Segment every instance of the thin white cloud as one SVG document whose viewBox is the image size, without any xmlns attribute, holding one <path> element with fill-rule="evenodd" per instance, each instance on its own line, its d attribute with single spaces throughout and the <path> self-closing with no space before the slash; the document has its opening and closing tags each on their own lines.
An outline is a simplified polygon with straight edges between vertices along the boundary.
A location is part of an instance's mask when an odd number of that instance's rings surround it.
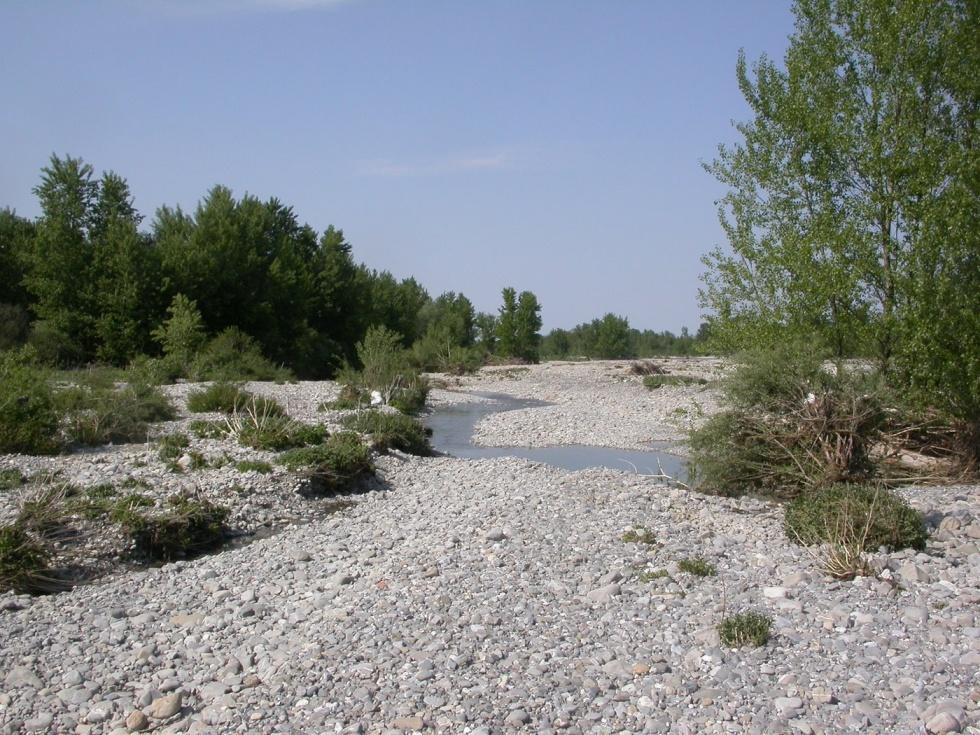
<svg viewBox="0 0 980 735">
<path fill-rule="evenodd" d="M 392 177 L 413 177 L 447 175 L 461 173 L 499 170 L 509 168 L 512 162 L 508 155 L 501 153 L 490 154 L 449 156 L 442 158 L 411 162 L 397 162 L 389 160 L 376 160 L 361 162 L 357 167 L 357 173 L 363 176 Z"/>
</svg>

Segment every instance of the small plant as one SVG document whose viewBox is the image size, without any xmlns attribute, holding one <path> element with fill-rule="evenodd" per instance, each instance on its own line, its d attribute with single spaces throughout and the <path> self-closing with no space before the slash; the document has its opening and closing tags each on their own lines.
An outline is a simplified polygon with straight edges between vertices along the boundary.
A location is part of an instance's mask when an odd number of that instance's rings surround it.
<svg viewBox="0 0 980 735">
<path fill-rule="evenodd" d="M 197 413 L 206 412 L 217 412 L 232 414 L 242 405 L 252 398 L 252 394 L 236 385 L 228 382 L 216 382 L 203 389 L 189 393 L 187 400 L 187 407 L 189 411 Z"/>
<path fill-rule="evenodd" d="M 20 500 L 17 524 L 24 528 L 46 537 L 55 537 L 66 527 L 71 508 L 69 500 L 82 495 L 77 487 L 68 483 L 61 483 L 54 485 L 40 485 L 32 487 Z"/>
<path fill-rule="evenodd" d="M 650 360 L 642 360 L 631 363 L 629 367 L 628 372 L 633 375 L 643 376 L 660 375 L 666 375 L 668 371 L 660 365 Z"/>
<path fill-rule="evenodd" d="M 207 458 L 201 452 L 192 450 L 187 453 L 187 457 L 189 458 L 188 469 L 193 471 L 196 470 L 206 469 L 209 465 Z"/>
<path fill-rule="evenodd" d="M 375 411 L 368 411 L 353 414 L 344 418 L 341 423 L 347 428 L 371 436 L 373 447 L 380 451 L 395 449 L 422 456 L 430 455 L 432 451 L 426 428 L 417 420 L 404 414 Z"/>
<path fill-rule="evenodd" d="M 181 495 L 175 495 L 168 500 L 170 510 L 162 514 L 150 516 L 133 511 L 120 518 L 121 525 L 134 542 L 136 552 L 155 560 L 166 560 L 198 554 L 216 547 L 223 543 L 226 536 L 224 525 L 230 510 L 203 499 L 197 500 Z"/>
<path fill-rule="evenodd" d="M 708 381 L 699 377 L 670 374 L 672 375 L 648 375 L 644 378 L 643 383 L 646 388 L 650 390 L 654 390 L 666 386 L 680 386 L 705 385 Z"/>
<path fill-rule="evenodd" d="M 658 569 L 653 571 L 645 570 L 639 572 L 637 577 L 640 582 L 648 583 L 660 579 L 670 578 L 669 572 L 665 569 Z"/>
<path fill-rule="evenodd" d="M 273 468 L 271 464 L 267 462 L 259 460 L 244 460 L 236 463 L 235 467 L 237 471 L 245 473 L 254 471 L 263 474 L 267 474 L 272 472 Z"/>
<path fill-rule="evenodd" d="M 106 386 L 98 382 L 87 383 L 83 382 L 57 392 L 55 401 L 64 414 L 63 427 L 65 434 L 70 440 L 79 444 L 93 446 L 105 444 L 145 441 L 150 423 L 174 419 L 176 415 L 172 405 L 157 387 L 144 382 L 133 382 L 121 388 Z M 90 375 L 82 378 L 93 379 Z"/>
<path fill-rule="evenodd" d="M 214 337 L 194 357 L 191 370 L 197 380 L 263 380 L 284 382 L 293 378 L 292 372 L 284 367 L 275 365 L 262 354 L 259 344 L 249 335 L 234 327 L 229 327 Z"/>
<path fill-rule="evenodd" d="M 700 577 L 716 576 L 717 572 L 716 567 L 702 557 L 689 557 L 678 561 L 678 570 Z"/>
<path fill-rule="evenodd" d="M 746 646 L 759 647 L 765 645 L 769 640 L 772 621 L 771 617 L 755 612 L 744 612 L 727 617 L 718 625 L 717 629 L 722 644 L 733 648 Z"/>
<path fill-rule="evenodd" d="M 120 485 L 123 489 L 135 489 L 139 488 L 144 489 L 150 489 L 150 484 L 145 480 L 131 477 L 127 477 Z"/>
<path fill-rule="evenodd" d="M 189 425 L 190 431 L 197 437 L 203 439 L 218 439 L 228 434 L 228 428 L 226 424 L 222 422 L 199 420 L 192 420 Z"/>
<path fill-rule="evenodd" d="M 622 541 L 629 543 L 638 543 L 646 545 L 654 545 L 657 543 L 655 534 L 651 531 L 643 526 L 637 526 L 626 531 L 622 536 Z"/>
<path fill-rule="evenodd" d="M 324 426 L 311 426 L 294 421 L 286 416 L 279 405 L 273 401 L 253 397 L 230 417 L 226 421 L 229 434 L 235 437 L 240 444 L 254 449 L 278 451 L 290 448 L 319 443 L 327 437 L 328 433 Z"/>
<path fill-rule="evenodd" d="M 7 468 L 0 471 L 0 491 L 5 491 L 17 488 L 26 483 L 26 477 L 18 470 L 14 468 Z"/>
<path fill-rule="evenodd" d="M 319 411 L 336 410 L 352 410 L 372 407 L 370 392 L 359 390 L 351 384 L 346 384 L 341 387 L 339 395 L 335 400 L 323 402 L 317 406 Z M 348 379 L 354 379 L 349 376 Z"/>
<path fill-rule="evenodd" d="M 373 472 L 373 466 L 368 448 L 363 444 L 357 434 L 350 432 L 341 432 L 331 436 L 321 445 L 290 450 L 280 455 L 279 462 L 289 469 L 301 471 L 310 481 L 315 492 L 319 494 L 335 493 L 348 489 L 361 478 Z"/>
<path fill-rule="evenodd" d="M 175 460 L 184 454 L 184 451 L 190 444 L 189 438 L 184 434 L 179 432 L 162 436 L 158 441 L 159 451 L 159 457 L 163 460 Z"/>
<path fill-rule="evenodd" d="M 48 567 L 50 552 L 37 541 L 21 526 L 9 524 L 0 526 L 0 592 L 11 590 L 17 593 L 36 593 L 50 591 L 52 579 Z"/>
</svg>

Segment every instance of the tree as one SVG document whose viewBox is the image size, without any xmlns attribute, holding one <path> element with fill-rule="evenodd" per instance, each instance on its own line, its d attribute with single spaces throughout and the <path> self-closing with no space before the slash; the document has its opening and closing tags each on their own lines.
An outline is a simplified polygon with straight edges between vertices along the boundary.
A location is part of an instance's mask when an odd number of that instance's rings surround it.
<svg viewBox="0 0 980 735">
<path fill-rule="evenodd" d="M 964 303 L 962 293 L 976 293 L 978 238 L 976 223 L 978 192 L 977 114 L 980 107 L 978 27 L 980 6 L 970 0 L 941 0 L 924 4 L 899 0 L 799 0 L 794 5 L 796 24 L 782 68 L 763 56 L 750 70 L 743 54 L 737 64 L 738 83 L 754 115 L 737 126 L 743 141 L 723 148 L 708 170 L 730 188 L 719 208 L 731 251 L 715 250 L 706 257 L 707 272 L 701 298 L 715 346 L 731 348 L 774 343 L 793 334 L 820 341 L 839 356 L 865 351 L 877 356 L 885 370 L 910 363 L 913 352 L 930 351 L 929 371 L 948 376 L 936 380 L 920 375 L 915 385 L 955 385 L 980 407 L 980 361 L 973 341 L 968 355 L 954 367 L 945 364 L 950 345 L 948 334 L 977 333 L 976 306 Z M 933 388 L 931 398 L 949 403 Z M 916 372 L 905 369 L 906 381 Z"/>
<path fill-rule="evenodd" d="M 634 352 L 628 320 L 608 312 L 602 319 L 595 320 L 592 325 L 592 331 L 593 341 L 587 354 L 591 357 L 606 359 L 626 358 L 633 356 Z"/>
<path fill-rule="evenodd" d="M 496 331 L 498 353 L 505 357 L 513 357 L 535 362 L 539 359 L 540 330 L 542 323 L 540 316 L 540 306 L 535 295 L 529 291 L 524 291 L 518 296 L 513 288 L 507 287 L 502 290 L 503 305 L 500 310 Z"/>
</svg>

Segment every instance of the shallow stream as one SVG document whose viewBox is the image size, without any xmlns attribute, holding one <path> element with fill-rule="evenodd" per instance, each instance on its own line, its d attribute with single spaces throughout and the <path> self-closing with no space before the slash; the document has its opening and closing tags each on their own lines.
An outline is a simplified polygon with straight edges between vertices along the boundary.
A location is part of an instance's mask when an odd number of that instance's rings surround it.
<svg viewBox="0 0 980 735">
<path fill-rule="evenodd" d="M 504 394 L 474 392 L 473 394 L 490 400 L 462 403 L 438 408 L 424 421 L 432 431 L 431 443 L 437 451 L 461 458 L 520 457 L 574 471 L 594 467 L 602 467 L 648 474 L 664 473 L 678 479 L 686 479 L 686 464 L 681 457 L 668 453 L 672 445 L 666 442 L 651 442 L 649 451 L 642 451 L 582 445 L 567 445 L 548 447 L 487 447 L 473 445 L 473 435 L 476 424 L 487 415 L 497 412 L 547 406 L 546 402 L 528 399 L 520 399 Z"/>
</svg>

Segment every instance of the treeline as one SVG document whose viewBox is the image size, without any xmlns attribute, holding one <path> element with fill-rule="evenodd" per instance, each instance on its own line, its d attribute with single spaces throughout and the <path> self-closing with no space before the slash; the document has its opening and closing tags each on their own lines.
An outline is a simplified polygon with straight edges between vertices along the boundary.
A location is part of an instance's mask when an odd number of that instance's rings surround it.
<svg viewBox="0 0 980 735">
<path fill-rule="evenodd" d="M 321 233 L 299 220 L 291 208 L 274 198 L 266 201 L 247 195 L 237 200 L 226 186 L 211 188 L 192 213 L 161 206 L 146 229 L 125 179 L 110 171 L 97 178 L 93 167 L 77 158 L 52 156 L 35 189 L 42 215 L 34 221 L 0 209 L 0 350 L 29 345 L 39 363 L 69 368 L 94 362 L 123 366 L 142 356 L 160 357 L 172 350 L 170 372 L 194 372 L 189 363 L 210 352 L 210 363 L 232 360 L 284 366 L 300 377 L 328 377 L 346 362 L 357 363 L 356 345 L 372 325 L 395 331 L 423 370 L 480 365 L 488 353 L 526 360 L 538 360 L 540 305 L 533 293 L 504 289 L 500 314 L 477 313 L 465 295 L 451 292 L 432 298 L 414 278 L 401 279 L 356 263 L 342 231 L 331 226 Z"/>
<path fill-rule="evenodd" d="M 578 325 L 570 330 L 554 329 L 542 339 L 541 356 L 547 359 L 590 358 L 599 359 L 643 358 L 667 355 L 690 355 L 698 353 L 704 345 L 706 334 L 706 325 L 702 325 L 697 334 L 692 336 L 686 327 L 682 328 L 680 336 L 668 331 L 658 332 L 650 330 L 641 331 L 630 327 L 627 318 L 608 313 L 600 319 Z"/>
</svg>

